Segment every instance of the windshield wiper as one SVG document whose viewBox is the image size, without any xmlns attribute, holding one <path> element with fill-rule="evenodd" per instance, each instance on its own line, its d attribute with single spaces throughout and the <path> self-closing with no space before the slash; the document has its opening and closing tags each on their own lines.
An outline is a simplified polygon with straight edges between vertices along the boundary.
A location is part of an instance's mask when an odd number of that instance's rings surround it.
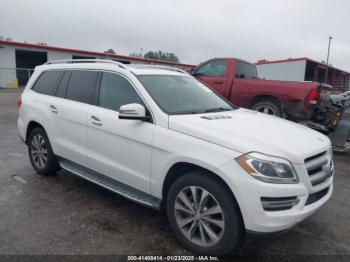
<svg viewBox="0 0 350 262">
<path fill-rule="evenodd" d="M 219 112 L 226 111 L 230 111 L 234 110 L 231 108 L 227 108 L 219 107 L 217 108 L 213 108 L 205 110 L 206 113 L 213 112 Z"/>
</svg>

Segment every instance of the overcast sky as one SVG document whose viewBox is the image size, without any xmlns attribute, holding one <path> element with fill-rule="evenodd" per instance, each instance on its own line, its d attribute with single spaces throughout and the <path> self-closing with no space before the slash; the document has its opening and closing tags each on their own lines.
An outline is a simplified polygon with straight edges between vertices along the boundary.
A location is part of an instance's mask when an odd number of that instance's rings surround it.
<svg viewBox="0 0 350 262">
<path fill-rule="evenodd" d="M 350 71 L 350 0 L 182 0 L 56 0 L 1 0 L 0 11 L 0 35 L 11 38 L 16 41 L 44 42 L 50 45 L 98 51 L 103 51 L 111 47 L 119 54 L 139 52 L 142 47 L 144 53 L 149 50 L 161 50 L 175 53 L 183 63 L 198 63 L 213 57 L 238 57 L 253 62 L 262 59 L 272 60 L 293 57 L 309 57 L 320 61 L 326 59 L 329 34 L 334 37 L 331 49 L 330 63 L 337 67 Z"/>
</svg>

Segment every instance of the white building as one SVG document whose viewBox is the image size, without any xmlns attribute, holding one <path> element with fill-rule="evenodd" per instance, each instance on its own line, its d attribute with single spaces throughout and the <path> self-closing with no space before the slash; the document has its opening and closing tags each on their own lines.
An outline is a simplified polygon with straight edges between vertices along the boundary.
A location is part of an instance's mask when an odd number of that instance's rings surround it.
<svg viewBox="0 0 350 262">
<path fill-rule="evenodd" d="M 306 58 L 292 58 L 284 60 L 280 60 L 270 61 L 262 60 L 256 63 L 257 68 L 259 77 L 271 80 L 303 81 L 309 81 L 326 82 L 326 69 L 328 69 L 327 83 L 333 86 L 337 90 L 342 91 L 350 89 L 350 73 L 332 66 L 327 66 L 326 64 L 304 57 Z"/>
<path fill-rule="evenodd" d="M 0 40 L 0 88 L 8 88 L 22 86 L 26 84 L 35 66 L 40 65 L 48 61 L 68 59 L 92 59 L 96 58 L 105 59 L 110 59 L 127 64 L 133 63 L 150 64 L 156 64 L 170 66 L 174 66 L 189 71 L 195 66 L 193 65 L 176 63 L 135 57 L 98 52 L 50 46 L 46 45 L 23 43 L 22 42 L 6 41 Z"/>
</svg>

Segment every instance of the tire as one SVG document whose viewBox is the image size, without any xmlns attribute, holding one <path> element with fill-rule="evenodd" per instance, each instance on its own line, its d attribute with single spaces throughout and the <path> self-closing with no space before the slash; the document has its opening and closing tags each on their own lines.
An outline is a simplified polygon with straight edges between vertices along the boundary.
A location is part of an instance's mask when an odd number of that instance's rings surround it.
<svg viewBox="0 0 350 262">
<path fill-rule="evenodd" d="M 261 100 L 256 102 L 252 104 L 251 109 L 257 111 L 270 115 L 273 115 L 279 117 L 283 117 L 283 111 L 279 103 L 278 102 L 271 99 L 269 100 Z"/>
<path fill-rule="evenodd" d="M 171 186 L 167 198 L 167 204 L 166 209 L 169 223 L 176 237 L 184 247 L 196 254 L 203 255 L 215 255 L 219 256 L 227 254 L 233 250 L 239 242 L 243 229 L 241 217 L 237 202 L 223 184 L 201 172 L 191 172 L 179 177 Z M 188 212 L 189 210 L 181 199 L 183 199 L 183 194 L 187 195 L 189 200 L 193 202 L 192 194 L 194 188 L 198 199 L 197 206 L 199 205 L 202 194 L 210 193 L 209 198 L 207 195 L 207 202 L 201 206 L 203 207 L 196 210 L 203 210 L 196 215 L 190 215 Z M 186 222 L 182 223 L 185 219 L 191 220 L 188 217 L 193 217 L 193 221 L 186 224 Z M 189 234 L 191 228 L 195 228 L 192 231 L 192 238 L 187 237 L 186 234 Z M 207 232 L 215 233 L 217 238 L 211 237 Z M 213 210 L 212 215 L 202 215 Z M 216 223 L 209 222 L 208 218 L 217 221 Z M 220 208 L 222 212 L 220 214 L 214 211 L 215 210 L 219 212 Z M 220 221 L 220 226 L 215 225 Z M 183 206 L 187 211 L 183 212 Z M 179 226 L 181 222 L 183 227 Z M 211 231 L 207 229 L 210 227 Z"/>
<path fill-rule="evenodd" d="M 32 130 L 29 136 L 28 143 L 28 152 L 31 164 L 34 169 L 38 174 L 46 176 L 55 175 L 60 168 L 59 164 L 53 152 L 48 138 L 46 133 L 43 128 L 38 127 Z"/>
</svg>

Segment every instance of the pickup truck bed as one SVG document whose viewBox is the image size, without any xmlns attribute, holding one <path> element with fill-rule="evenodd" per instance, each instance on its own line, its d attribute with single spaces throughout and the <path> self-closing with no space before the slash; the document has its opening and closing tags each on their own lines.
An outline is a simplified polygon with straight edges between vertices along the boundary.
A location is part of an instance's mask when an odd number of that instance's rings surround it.
<svg viewBox="0 0 350 262">
<path fill-rule="evenodd" d="M 232 58 L 216 58 L 207 61 L 201 64 L 194 70 L 193 75 L 202 82 L 209 86 L 232 103 L 238 106 L 253 109 L 268 114 L 286 118 L 299 122 L 312 121 L 318 126 L 326 132 L 334 128 L 336 113 L 329 114 L 332 108 L 328 91 L 333 87 L 328 85 L 314 82 L 281 81 L 267 80 L 259 79 L 255 65 L 240 59 Z"/>
</svg>

